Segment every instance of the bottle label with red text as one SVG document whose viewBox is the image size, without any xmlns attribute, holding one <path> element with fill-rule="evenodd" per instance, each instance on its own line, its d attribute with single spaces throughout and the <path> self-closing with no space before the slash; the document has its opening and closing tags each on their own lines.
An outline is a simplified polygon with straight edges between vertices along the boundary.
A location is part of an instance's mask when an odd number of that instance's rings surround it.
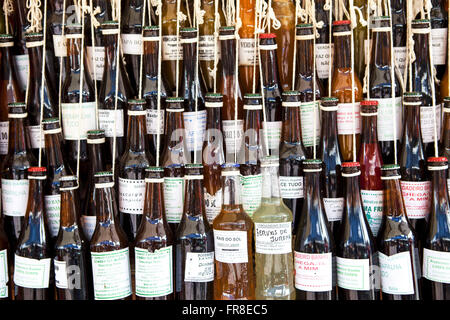
<svg viewBox="0 0 450 320">
<path fill-rule="evenodd" d="M 426 218 L 429 213 L 431 202 L 431 182 L 429 181 L 416 182 L 410 181 L 400 181 L 400 183 L 405 204 L 407 217 L 410 219 L 419 219 Z"/>
<path fill-rule="evenodd" d="M 0 155 L 6 155 L 8 152 L 8 145 L 9 125 L 9 121 L 4 121 L 0 122 Z"/>
<path fill-rule="evenodd" d="M 436 126 L 437 140 L 441 139 L 440 138 L 441 124 L 441 105 L 439 104 L 434 107 L 436 107 L 435 114 L 435 119 L 433 114 L 433 106 L 420 106 L 420 121 L 422 137 L 423 143 L 427 143 L 434 142 L 435 138 L 435 120 L 436 122 Z"/>
<path fill-rule="evenodd" d="M 370 228 L 374 237 L 378 234 L 379 228 L 380 228 L 383 214 L 383 190 L 360 190 L 361 195 L 362 203 L 365 215 L 366 215 Z"/>
<path fill-rule="evenodd" d="M 354 104 L 350 103 L 338 103 L 337 119 L 338 135 L 350 135 L 354 133 L 359 135 L 361 132 L 361 124 L 360 105 L 359 101 Z"/>
<path fill-rule="evenodd" d="M 399 295 L 407 295 L 414 294 L 413 274 L 412 271 L 411 256 L 409 251 L 388 256 L 380 252 L 379 253 L 379 259 L 381 274 L 381 285 L 383 293 Z"/>
<path fill-rule="evenodd" d="M 432 250 L 424 248 L 423 257 L 423 273 L 424 277 L 431 281 L 443 283 L 450 284 L 450 252 L 444 252 Z"/>
<path fill-rule="evenodd" d="M 304 193 L 303 176 L 280 176 L 279 178 L 280 190 L 281 197 L 284 199 L 295 199 L 304 198 Z"/>
<path fill-rule="evenodd" d="M 374 99 L 378 102 L 377 131 L 378 141 L 394 141 L 394 111 L 395 113 L 395 132 L 396 134 L 395 139 L 397 140 L 401 139 L 403 123 L 402 114 L 402 97 L 397 97 L 393 99 L 389 98 L 381 99 Z"/>
<path fill-rule="evenodd" d="M 214 229 L 215 259 L 220 262 L 225 263 L 248 263 L 248 249 L 247 244 L 248 240 L 246 231 L 232 231 L 218 230 Z"/>
<path fill-rule="evenodd" d="M 133 214 L 142 214 L 144 207 L 145 181 L 146 180 L 140 179 L 135 180 L 133 179 L 125 179 L 119 177 L 119 211 L 124 213 Z"/>
<path fill-rule="evenodd" d="M 294 251 L 295 284 L 295 287 L 300 290 L 312 292 L 324 292 L 332 290 L 332 253 L 319 253 L 313 254 Z"/>
<path fill-rule="evenodd" d="M 447 47 L 447 39 L 448 41 L 447 32 L 448 28 L 438 28 L 434 29 L 431 29 L 431 41 L 432 45 L 433 63 L 435 65 L 446 65 L 447 63 L 446 59 Z"/>
<path fill-rule="evenodd" d="M 324 43 L 315 43 L 316 57 L 316 62 L 317 74 L 320 79 L 325 79 L 329 78 L 330 68 L 330 64 L 333 60 L 334 52 L 334 44 Z M 332 73 L 332 68 L 331 71 Z"/>
<path fill-rule="evenodd" d="M 342 220 L 342 218 L 344 207 L 344 198 L 342 197 L 340 198 L 323 198 L 324 208 L 329 222 Z"/>
</svg>

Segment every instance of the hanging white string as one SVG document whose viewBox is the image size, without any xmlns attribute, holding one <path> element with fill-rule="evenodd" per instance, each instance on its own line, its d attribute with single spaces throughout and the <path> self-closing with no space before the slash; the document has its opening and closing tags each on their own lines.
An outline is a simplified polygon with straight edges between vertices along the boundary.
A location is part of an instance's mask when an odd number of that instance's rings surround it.
<svg viewBox="0 0 450 320">
<path fill-rule="evenodd" d="M 239 56 L 239 40 L 240 42 L 239 30 L 243 22 L 240 19 L 240 0 L 236 0 L 236 6 L 237 10 L 234 10 L 236 16 L 235 23 L 235 29 L 236 47 L 235 54 L 236 58 L 235 67 L 235 108 L 234 141 L 235 149 L 234 158 L 236 164 L 237 162 L 237 157 L 238 147 L 237 143 L 238 117 L 238 78 Z M 229 0 L 227 7 L 233 8 L 233 2 Z"/>
<path fill-rule="evenodd" d="M 352 114 L 353 122 L 352 120 L 353 131 L 352 129 L 353 135 L 352 143 L 353 145 L 353 161 L 355 162 L 357 161 L 356 146 L 356 127 L 355 104 L 355 74 L 354 65 L 355 67 L 354 60 L 354 39 L 352 30 L 356 24 L 354 12 L 354 4 L 353 0 L 349 0 L 349 8 L 351 13 L 350 16 L 351 24 L 350 28 L 351 32 L 350 31 L 351 47 L 351 82 L 352 104 Z"/>
<path fill-rule="evenodd" d="M 199 40 L 199 31 L 200 19 L 203 24 L 203 17 L 201 11 L 200 0 L 194 0 L 194 20 L 193 25 L 196 30 L 196 49 L 195 72 L 195 83 L 194 90 L 195 108 L 195 112 L 196 124 L 198 119 L 199 114 L 198 113 L 198 87 L 200 83 L 199 80 Z M 197 163 L 197 135 L 199 134 L 198 127 L 194 132 L 194 162 L 192 163 Z"/>
<path fill-rule="evenodd" d="M 214 0 L 215 11 L 214 26 L 214 57 L 213 78 L 213 90 L 215 94 L 217 91 L 217 75 L 218 55 L 218 39 L 220 23 L 220 18 L 218 10 L 218 6 L 219 0 Z"/>
<path fill-rule="evenodd" d="M 162 71 L 162 67 L 161 69 L 162 63 L 162 0 L 156 0 L 157 9 L 155 12 L 156 15 L 158 15 L 159 33 L 158 52 L 158 68 L 157 91 L 157 122 L 156 145 L 156 166 L 159 166 L 160 160 L 160 142 L 161 136 L 160 132 L 161 128 L 160 126 L 161 118 L 161 103 Z"/>
<path fill-rule="evenodd" d="M 297 44 L 297 40 L 295 39 L 296 35 L 296 28 L 298 21 L 298 12 L 300 8 L 300 0 L 295 0 L 295 8 L 294 29 L 294 37 L 293 52 L 293 56 L 292 61 L 293 59 L 292 66 L 292 83 L 291 90 L 295 90 L 296 67 Z"/>
<path fill-rule="evenodd" d="M 93 28 L 97 28 L 101 25 L 100 24 L 96 18 L 95 15 L 101 12 L 101 11 L 100 7 L 93 8 L 93 0 L 90 0 L 90 3 L 89 7 L 90 11 L 91 33 L 92 53 L 93 57 L 93 65 L 92 63 L 94 77 L 93 78 L 95 98 L 95 108 L 96 124 L 96 128 L 99 128 L 99 118 L 98 97 L 98 89 L 96 77 L 96 68 L 95 63 L 97 55 L 95 48 L 95 29 Z"/>
<path fill-rule="evenodd" d="M 176 0 L 177 4 L 177 9 L 176 30 L 176 42 L 177 40 L 176 49 L 176 55 L 175 53 L 176 59 L 175 57 L 176 65 L 175 88 L 176 92 L 175 96 L 178 97 L 179 87 L 179 75 L 180 69 L 179 71 L 180 65 L 179 67 L 180 61 L 179 53 L 180 45 L 179 29 L 180 27 L 180 13 L 182 14 L 180 9 L 181 3 L 180 5 L 181 0 Z M 187 7 L 188 15 L 189 13 L 189 7 Z"/>
<path fill-rule="evenodd" d="M 12 0 L 4 0 L 3 6 L 3 10 L 5 18 L 5 26 L 6 34 L 9 34 L 9 17 L 14 11 Z"/>
<path fill-rule="evenodd" d="M 256 93 L 256 63 L 258 54 L 257 54 L 259 47 L 258 38 L 259 30 L 258 17 L 261 17 L 261 0 L 256 0 L 254 11 L 254 41 L 255 43 L 253 57 L 253 70 L 252 89 L 252 93 Z"/>
</svg>

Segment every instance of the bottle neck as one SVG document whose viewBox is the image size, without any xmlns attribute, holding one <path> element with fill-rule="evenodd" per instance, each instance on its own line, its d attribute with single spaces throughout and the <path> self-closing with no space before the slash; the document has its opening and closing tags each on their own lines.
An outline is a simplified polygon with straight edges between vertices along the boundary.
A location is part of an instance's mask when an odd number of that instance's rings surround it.
<svg viewBox="0 0 450 320">
<path fill-rule="evenodd" d="M 314 65 L 313 57 L 314 59 L 313 52 L 313 40 L 297 40 L 297 63 L 299 75 L 303 77 L 312 78 L 313 76 L 313 63 Z"/>
<path fill-rule="evenodd" d="M 28 48 L 29 62 L 29 71 L 30 75 L 34 75 L 41 74 L 42 72 L 42 65 L 43 47 L 41 46 L 35 46 L 37 47 L 32 47 Z M 33 81 L 38 81 L 40 84 L 40 77 L 41 79 L 40 75 L 37 79 L 33 79 Z"/>
<path fill-rule="evenodd" d="M 179 142 L 179 138 L 180 140 L 183 135 L 182 133 L 184 129 L 184 124 L 182 114 L 182 112 L 173 112 L 167 111 L 167 120 L 165 133 L 166 135 L 166 146 L 168 146 Z"/>
<path fill-rule="evenodd" d="M 144 48 L 143 59 L 144 63 L 143 65 L 144 71 L 146 78 L 151 79 L 156 79 L 158 74 L 158 61 L 159 45 L 159 41 L 144 41 L 143 44 Z"/>
<path fill-rule="evenodd" d="M 127 136 L 129 137 L 127 143 L 127 149 L 132 152 L 145 152 L 145 145 L 146 123 L 146 116 L 142 115 L 134 116 L 128 116 L 128 125 Z"/>
<path fill-rule="evenodd" d="M 320 176 L 321 172 L 305 172 L 304 175 L 305 197 L 306 201 L 311 202 L 317 201 L 319 200 L 321 196 L 320 191 Z"/>
<path fill-rule="evenodd" d="M 69 191 L 61 191 L 60 224 L 61 227 L 69 227 L 73 226 L 77 224 L 77 217 L 79 212 L 78 207 L 78 200 L 76 196 L 75 190 L 71 190 Z"/>
<path fill-rule="evenodd" d="M 146 191 L 145 200 L 146 198 L 144 209 L 144 215 L 148 218 L 152 220 L 163 220 L 164 216 L 164 210 L 163 187 L 163 182 L 147 182 L 146 185 Z"/>
<path fill-rule="evenodd" d="M 334 67 L 337 68 L 351 68 L 351 57 L 350 55 L 351 51 L 350 40 L 350 36 L 334 36 L 334 58 L 335 56 Z"/>
<path fill-rule="evenodd" d="M 301 143 L 301 126 L 300 111 L 300 107 L 283 107 L 283 113 L 284 113 L 282 125 L 282 141 L 290 143 Z"/>
<path fill-rule="evenodd" d="M 0 74 L 1 80 L 6 80 L 10 81 L 13 75 L 12 72 L 12 66 L 13 61 L 12 59 L 11 48 L 13 47 L 0 47 L 0 58 L 1 56 L 0 65 Z"/>
<path fill-rule="evenodd" d="M 242 205 L 242 200 L 240 176 L 226 176 L 222 177 L 223 201 L 223 205 L 233 206 Z"/>
<path fill-rule="evenodd" d="M 45 150 L 47 158 L 48 165 L 55 167 L 60 167 L 64 162 L 64 160 L 61 147 L 61 139 L 60 133 L 54 133 L 50 134 L 45 134 Z"/>
<path fill-rule="evenodd" d="M 208 107 L 207 109 L 206 107 L 207 115 L 207 120 L 206 129 L 216 129 L 222 131 L 222 118 L 221 114 L 222 108 L 220 108 Z"/>
<path fill-rule="evenodd" d="M 95 196 L 96 200 L 96 209 L 97 223 L 101 223 L 108 222 L 114 223 L 114 220 L 117 214 L 117 206 L 115 202 L 115 194 L 114 187 L 106 187 L 104 188 L 96 188 Z"/>
<path fill-rule="evenodd" d="M 117 37 L 118 39 L 118 35 L 117 35 L 111 34 L 113 35 L 104 35 L 105 51 L 105 72 L 109 72 L 111 74 L 115 74 L 117 66 L 117 58 L 118 42 Z"/>
<path fill-rule="evenodd" d="M 416 60 L 412 63 L 421 69 L 421 70 L 430 72 L 429 53 L 429 45 L 431 45 L 430 34 L 415 34 L 413 38 L 414 38 L 414 51 L 416 56 Z M 419 73 L 416 77 L 423 77 Z M 423 69 L 425 66 L 427 69 Z"/>
<path fill-rule="evenodd" d="M 390 36 L 389 32 L 373 32 L 374 40 L 371 60 L 371 64 L 377 66 L 375 67 L 382 68 L 388 66 L 390 67 L 391 63 L 391 43 Z"/>
<path fill-rule="evenodd" d="M 232 39 L 228 40 L 222 40 L 220 41 L 221 47 L 221 59 L 222 65 L 223 77 L 235 76 L 236 62 L 236 39 Z"/>
<path fill-rule="evenodd" d="M 26 216 L 26 221 L 30 218 L 37 219 L 41 220 L 42 223 L 44 219 L 44 201 L 43 197 L 44 187 L 44 180 L 33 179 L 29 179 L 29 187 L 28 202 Z"/>
<path fill-rule="evenodd" d="M 360 215 L 363 214 L 361 199 L 360 193 L 359 176 L 352 177 L 345 177 L 345 193 L 346 211 L 347 215 L 354 214 Z"/>
<path fill-rule="evenodd" d="M 362 143 L 371 144 L 376 143 L 378 142 L 377 131 L 377 116 L 362 116 L 362 129 L 363 127 L 362 135 L 361 140 L 362 138 Z"/>
<path fill-rule="evenodd" d="M 96 172 L 104 171 L 105 169 L 104 163 L 103 160 L 102 148 L 100 147 L 104 144 L 97 143 L 93 144 L 89 143 L 87 145 L 88 153 L 88 157 L 91 165 L 90 166 L 90 172 L 92 179 Z"/>
<path fill-rule="evenodd" d="M 204 215 L 206 217 L 204 198 L 202 195 L 204 191 L 204 187 L 203 178 L 201 179 L 187 179 L 185 198 L 184 207 L 184 213 L 189 216 L 200 216 Z"/>
<path fill-rule="evenodd" d="M 421 137 L 420 114 L 420 106 L 407 106 L 403 109 L 405 109 L 405 113 L 404 130 L 404 141 L 406 141 L 406 139 L 413 139 L 411 138 L 419 139 L 419 137 Z"/>
<path fill-rule="evenodd" d="M 279 204 L 281 200 L 279 180 L 279 166 L 273 166 L 267 167 L 261 166 L 262 182 L 263 182 L 262 189 L 262 201 L 267 202 L 274 203 L 274 202 Z"/>
<path fill-rule="evenodd" d="M 400 181 L 399 179 L 394 179 L 390 180 L 383 180 L 384 188 L 383 199 L 384 215 L 391 217 L 397 217 L 406 216 L 406 210 L 403 202 L 403 198 L 401 190 Z"/>
<path fill-rule="evenodd" d="M 333 140 L 337 141 L 338 136 L 337 127 L 337 111 L 323 111 L 322 114 L 322 124 L 321 137 L 321 141 L 329 141 Z"/>
<path fill-rule="evenodd" d="M 70 70 L 73 73 L 80 73 L 81 65 L 81 38 L 77 38 L 75 39 L 70 39 L 69 42 L 68 58 Z"/>
<path fill-rule="evenodd" d="M 263 79 L 263 84 L 266 90 L 271 89 L 275 86 L 279 86 L 278 70 L 278 66 L 276 52 L 273 48 L 270 50 L 260 50 L 262 79 Z M 270 43 L 270 45 L 274 45 L 274 43 Z"/>
<path fill-rule="evenodd" d="M 26 136 L 25 131 L 23 119 L 19 118 L 9 118 L 9 128 L 8 151 L 9 155 L 26 152 L 27 150 Z"/>
</svg>

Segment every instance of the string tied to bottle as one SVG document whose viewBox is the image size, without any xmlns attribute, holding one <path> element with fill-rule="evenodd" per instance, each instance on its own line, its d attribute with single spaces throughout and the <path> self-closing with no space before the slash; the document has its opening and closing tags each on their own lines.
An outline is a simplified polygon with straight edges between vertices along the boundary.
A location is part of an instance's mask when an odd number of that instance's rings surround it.
<svg viewBox="0 0 450 320">
<path fill-rule="evenodd" d="M 42 12 L 40 8 L 42 4 L 40 0 L 27 0 L 26 3 L 26 7 L 28 10 L 27 16 L 27 20 L 30 24 L 29 28 L 29 32 L 40 32 L 43 28 L 41 23 L 43 17 Z M 44 21 L 46 16 L 45 14 Z"/>
<path fill-rule="evenodd" d="M 14 8 L 12 0 L 4 0 L 3 5 L 3 9 L 5 20 L 5 29 L 7 34 L 9 34 L 9 16 L 11 16 L 13 14 L 14 10 Z"/>
</svg>

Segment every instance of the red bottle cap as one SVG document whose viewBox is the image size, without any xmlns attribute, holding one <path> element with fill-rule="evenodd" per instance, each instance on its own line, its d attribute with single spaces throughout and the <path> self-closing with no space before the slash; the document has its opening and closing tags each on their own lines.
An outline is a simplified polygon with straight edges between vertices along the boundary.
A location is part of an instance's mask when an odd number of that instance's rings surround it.
<svg viewBox="0 0 450 320">
<path fill-rule="evenodd" d="M 28 167 L 28 172 L 45 172 L 47 171 L 46 167 L 30 167 L 29 169 Z"/>
<path fill-rule="evenodd" d="M 364 100 L 360 102 L 360 105 L 363 106 L 378 106 L 378 101 L 374 100 Z"/>
<path fill-rule="evenodd" d="M 351 21 L 349 20 L 337 20 L 339 21 L 334 21 L 333 24 L 333 26 L 343 25 L 347 25 L 351 24 Z"/>
<path fill-rule="evenodd" d="M 260 39 L 267 39 L 276 38 L 276 34 L 272 33 L 264 33 L 259 35 Z"/>
<path fill-rule="evenodd" d="M 430 157 L 426 160 L 429 162 L 446 162 L 447 160 L 447 158 L 445 157 Z"/>
<path fill-rule="evenodd" d="M 360 163 L 358 162 L 343 162 L 341 166 L 344 168 L 356 167 L 360 166 Z"/>
</svg>

